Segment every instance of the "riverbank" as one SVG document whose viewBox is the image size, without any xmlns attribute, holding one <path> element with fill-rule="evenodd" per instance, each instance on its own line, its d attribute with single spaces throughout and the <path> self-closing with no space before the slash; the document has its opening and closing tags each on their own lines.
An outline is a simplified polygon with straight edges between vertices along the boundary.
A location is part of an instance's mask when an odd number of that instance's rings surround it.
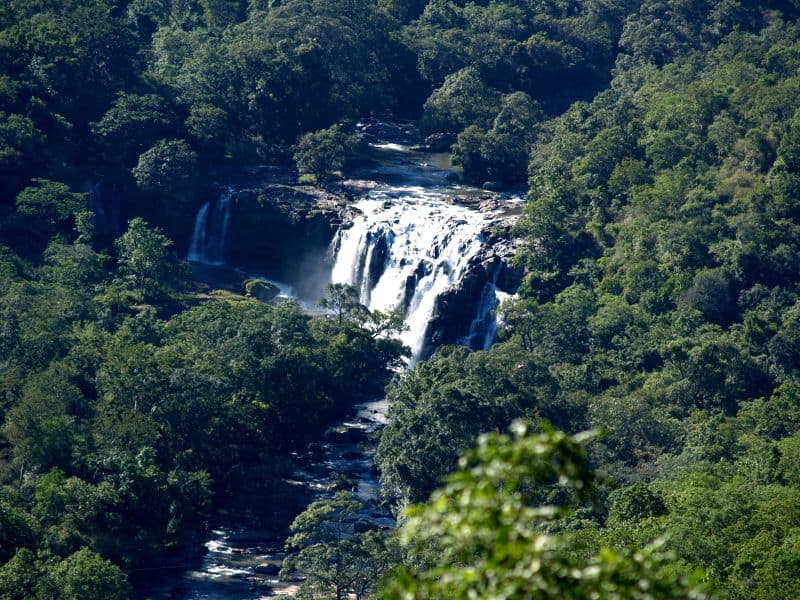
<svg viewBox="0 0 800 600">
<path fill-rule="evenodd" d="M 209 600 L 247 600 L 278 595 L 294 595 L 299 581 L 279 581 L 278 573 L 286 553 L 284 546 L 291 520 L 311 502 L 331 497 L 337 490 L 348 489 L 365 506 L 352 521 L 355 530 L 394 528 L 392 513 L 380 502 L 379 485 L 373 462 L 378 433 L 386 419 L 386 401 L 379 400 L 355 405 L 350 415 L 327 430 L 320 442 L 311 444 L 306 451 L 295 453 L 291 458 L 293 466 L 274 488 L 259 494 L 245 494 L 239 497 L 209 525 L 204 543 L 195 546 L 160 569 L 132 573 L 138 596 L 144 600 L 204 599 Z"/>
</svg>

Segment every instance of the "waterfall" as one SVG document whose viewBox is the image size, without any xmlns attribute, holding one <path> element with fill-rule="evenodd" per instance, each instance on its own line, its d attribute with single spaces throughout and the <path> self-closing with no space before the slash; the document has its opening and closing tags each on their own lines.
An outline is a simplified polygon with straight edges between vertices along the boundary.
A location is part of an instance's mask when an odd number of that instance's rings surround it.
<svg viewBox="0 0 800 600">
<path fill-rule="evenodd" d="M 494 273 L 491 280 L 486 282 L 483 288 L 475 317 L 471 323 L 469 333 L 459 342 L 475 350 L 489 350 L 496 340 L 498 325 L 498 319 L 495 313 L 501 302 L 511 297 L 511 295 L 500 290 L 497 285 L 502 266 L 498 264 L 494 269 Z"/>
<path fill-rule="evenodd" d="M 225 244 L 230 223 L 234 189 L 228 187 L 220 196 L 214 204 L 213 209 L 210 201 L 203 204 L 196 215 L 191 243 L 187 257 L 188 261 L 217 265 L 224 264 Z"/>
<path fill-rule="evenodd" d="M 367 198 L 354 203 L 361 213 L 349 229 L 342 230 L 332 246 L 336 249 L 332 277 L 332 282 L 352 284 L 359 290 L 361 301 L 371 310 L 389 311 L 395 309 L 404 310 L 406 329 L 401 335 L 401 340 L 412 349 L 412 364 L 425 354 L 428 326 L 435 311 L 437 298 L 461 281 L 471 261 L 484 247 L 483 233 L 491 217 L 464 207 L 443 202 L 443 191 L 432 188 L 408 186 L 374 189 Z"/>
</svg>

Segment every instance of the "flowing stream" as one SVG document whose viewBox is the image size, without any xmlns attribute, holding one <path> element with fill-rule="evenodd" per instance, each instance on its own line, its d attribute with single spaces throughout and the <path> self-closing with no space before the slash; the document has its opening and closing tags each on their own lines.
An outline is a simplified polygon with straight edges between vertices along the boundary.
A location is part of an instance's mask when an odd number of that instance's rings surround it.
<svg viewBox="0 0 800 600">
<path fill-rule="evenodd" d="M 412 363 L 431 351 L 429 326 L 441 297 L 460 284 L 479 255 L 487 249 L 485 233 L 502 215 L 499 209 L 479 211 L 472 208 L 485 193 L 451 183 L 452 171 L 444 156 L 419 153 L 399 144 L 375 144 L 376 160 L 356 173 L 356 179 L 350 182 L 366 190 L 362 198 L 353 204 L 358 212 L 349 227 L 341 228 L 331 245 L 331 282 L 356 285 L 362 302 L 373 310 L 401 310 L 405 316 L 406 329 L 401 338 L 413 351 Z M 379 485 L 374 467 L 375 433 L 385 423 L 386 401 L 381 400 L 356 406 L 350 418 L 329 429 L 324 439 L 307 453 L 294 457 L 295 469 L 274 494 L 249 500 L 259 506 L 260 518 L 249 514 L 222 518 L 223 523 L 211 527 L 201 552 L 158 569 L 156 574 L 135 574 L 140 597 L 156 600 L 176 599 L 241 600 L 293 594 L 299 582 L 279 582 L 278 571 L 285 554 L 286 525 L 313 500 L 331 497 L 336 489 L 350 488 L 365 507 L 355 520 L 354 527 L 388 529 L 394 526 L 393 516 L 380 502 Z M 226 189 L 215 202 L 203 205 L 196 217 L 188 260 L 206 265 L 223 264 L 234 190 Z M 504 294 L 497 288 L 499 268 L 495 268 L 480 284 L 474 306 L 468 307 L 473 316 L 460 342 L 475 348 L 489 348 L 493 342 L 496 329 L 494 310 Z M 522 200 L 505 196 L 503 206 L 516 207 Z M 468 199 L 464 203 L 452 202 L 455 196 Z"/>
</svg>

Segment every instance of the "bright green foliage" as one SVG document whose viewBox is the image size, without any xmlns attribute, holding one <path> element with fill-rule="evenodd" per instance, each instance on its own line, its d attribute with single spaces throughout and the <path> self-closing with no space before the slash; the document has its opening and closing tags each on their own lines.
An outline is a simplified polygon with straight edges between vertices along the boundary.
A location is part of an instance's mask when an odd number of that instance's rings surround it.
<svg viewBox="0 0 800 600">
<path fill-rule="evenodd" d="M 299 173 L 312 175 L 318 179 L 324 179 L 339 173 L 352 158 L 357 148 L 357 140 L 352 136 L 345 134 L 337 124 L 329 128 L 306 134 L 300 138 L 294 150 L 294 160 Z"/>
<path fill-rule="evenodd" d="M 228 129 L 228 115 L 224 110 L 208 104 L 193 105 L 185 122 L 189 134 L 195 141 L 212 152 L 217 152 L 224 147 Z"/>
<path fill-rule="evenodd" d="M 183 273 L 182 268 L 171 255 L 170 250 L 172 243 L 158 228 L 150 229 L 142 218 L 135 218 L 129 222 L 128 229 L 116 242 L 120 271 L 125 281 L 142 300 L 158 298 L 167 290 L 181 282 Z"/>
<path fill-rule="evenodd" d="M 306 575 L 306 581 L 301 585 L 300 598 L 335 598 L 341 600 L 350 597 L 361 599 L 372 597 L 381 575 L 398 561 L 398 553 L 394 539 L 379 531 L 354 532 L 353 524 L 363 506 L 346 492 L 338 492 L 333 499 L 314 502 L 294 520 L 290 528 L 292 534 L 287 541 L 287 548 L 298 550 L 284 561 L 282 576 L 297 572 Z"/>
<path fill-rule="evenodd" d="M 547 534 L 542 531 L 544 525 L 565 514 L 563 506 L 537 504 L 535 490 L 542 486 L 556 484 L 579 501 L 592 497 L 593 478 L 584 460 L 581 445 L 585 436 L 572 437 L 556 432 L 528 436 L 525 425 L 515 423 L 513 438 L 492 434 L 481 437 L 475 450 L 466 454 L 460 463 L 460 468 L 426 504 L 412 507 L 400 533 L 405 544 L 430 564 L 420 570 L 406 567 L 393 574 L 381 598 L 453 599 L 480 598 L 583 598 L 668 599 L 705 598 L 709 596 L 699 584 L 700 574 L 682 575 L 672 569 L 672 557 L 655 544 L 636 551 L 604 549 L 583 560 L 572 546 L 569 537 Z"/>
<path fill-rule="evenodd" d="M 615 524 L 634 523 L 646 518 L 655 517 L 665 514 L 667 510 L 663 500 L 660 496 L 649 489 L 645 484 L 638 482 L 632 486 L 616 490 L 610 494 L 608 501 L 609 505 L 609 514 L 608 518 L 609 524 Z"/>
<path fill-rule="evenodd" d="M 506 361 L 499 357 L 497 363 L 487 362 L 489 357 L 481 353 L 472 354 L 461 348 L 445 350 L 389 387 L 390 420 L 383 432 L 376 460 L 382 472 L 382 485 L 384 494 L 402 502 L 424 500 L 457 465 L 458 456 L 473 444 L 478 434 L 489 429 L 502 428 L 513 419 L 523 415 L 534 417 L 537 413 L 534 397 L 528 396 L 531 373 L 509 372 L 508 376 L 494 381 L 485 378 L 485 374 L 495 372 L 496 365 Z M 509 362 L 522 357 L 508 357 Z"/>
<path fill-rule="evenodd" d="M 13 176 L 14 170 L 22 168 L 26 159 L 42 149 L 44 142 L 44 136 L 31 119 L 22 115 L 0 113 L 0 168 L 5 177 Z"/>
<path fill-rule="evenodd" d="M 23 549 L 17 552 L 12 559 L 0 568 L 0 597 L 4 600 L 83 600 L 87 598 L 107 598 L 111 600 L 130 600 L 133 596 L 127 577 L 120 569 L 85 547 L 63 560 L 44 560 L 36 558 L 32 552 Z"/>
<path fill-rule="evenodd" d="M 0 598 L 125 597 L 124 581 L 91 551 L 129 569 L 151 563 L 202 523 L 220 498 L 246 488 L 258 495 L 279 479 L 288 453 L 303 447 L 359 397 L 378 394 L 402 356 L 397 315 L 369 314 L 348 288 L 330 289 L 328 314 L 312 318 L 293 305 L 272 306 L 251 301 L 205 303 L 185 291 L 166 236 L 136 216 L 185 241 L 188 213 L 213 173 L 267 161 L 288 163 L 296 145 L 299 171 L 322 179 L 345 169 L 353 148 L 346 124 L 367 115 L 421 116 L 424 130 L 457 135 L 453 158 L 468 181 L 517 184 L 529 176 L 528 204 L 512 235 L 520 237 L 518 264 L 524 275 L 518 297 L 500 309 L 507 327 L 490 353 L 446 350 L 390 385 L 392 420 L 383 433 L 378 458 L 387 495 L 401 503 L 423 500 L 440 485 L 481 431 L 503 431 L 515 417 L 573 432 L 602 430 L 585 448 L 600 473 L 596 505 L 552 521 L 530 516 L 536 507 L 569 505 L 564 489 L 550 481 L 515 492 L 461 475 L 417 516 L 453 550 L 417 555 L 391 589 L 451 598 L 475 586 L 541 584 L 559 597 L 577 597 L 606 585 L 598 596 L 636 597 L 629 584 L 646 581 L 662 595 L 688 593 L 679 575 L 698 564 L 729 598 L 797 598 L 800 378 L 800 229 L 797 225 L 800 159 L 799 2 L 739 0 L 412 0 L 134 0 L 11 0 L 0 3 L 0 422 Z M 341 537 L 349 556 L 341 573 L 349 593 L 367 595 L 391 553 L 382 535 Z M 82 189 L 102 191 L 89 199 L 134 220 L 117 245 L 116 263 L 108 259 L 115 226 L 89 215 Z M 528 521 L 514 534 L 530 543 L 522 549 L 509 542 L 508 527 L 481 528 L 483 516 L 499 524 L 516 514 Z M 310 543 L 309 566 L 325 575 L 330 550 Z M 520 571 L 509 552 L 546 559 L 536 571 Z M 475 489 L 495 503 L 480 514 L 469 509 Z M 500 443 L 492 441 L 480 451 L 516 465 Z M 463 578 L 476 565 L 511 578 Z M 663 535 L 675 561 L 647 544 Z M 469 466 L 493 479 L 479 455 Z M 428 565 L 454 576 L 434 581 Z M 331 595 L 330 582 L 308 592 Z"/>
<path fill-rule="evenodd" d="M 523 92 L 515 92 L 504 97 L 499 111 L 494 119 L 492 127 L 485 133 L 476 126 L 472 125 L 460 133 L 452 155 L 453 164 L 461 166 L 467 180 L 479 183 L 489 180 L 509 182 L 521 182 L 527 178 L 527 166 L 530 150 L 536 135 L 538 123 L 545 118 L 537 103 Z"/>
<path fill-rule="evenodd" d="M 422 125 L 428 131 L 459 131 L 470 125 L 486 126 L 497 112 L 500 102 L 500 94 L 489 88 L 481 81 L 479 73 L 473 68 L 466 68 L 448 76 L 440 87 L 430 97 L 425 104 Z"/>
<path fill-rule="evenodd" d="M 52 225 L 69 218 L 86 206 L 85 194 L 76 193 L 72 192 L 67 184 L 41 179 L 34 180 L 35 186 L 27 187 L 18 194 L 16 201 L 18 211 L 22 214 L 38 218 Z"/>
<path fill-rule="evenodd" d="M 184 140 L 165 140 L 161 139 L 140 155 L 137 164 L 132 171 L 135 181 L 140 188 L 145 191 L 157 192 L 164 195 L 185 194 L 190 190 L 194 183 L 196 178 L 197 155 Z"/>
<path fill-rule="evenodd" d="M 118 279 L 112 280 L 99 257 L 83 244 L 51 243 L 42 267 L 33 270 L 9 260 L 2 263 L 10 284 L 0 297 L 0 309 L 5 316 L 1 342 L 9 350 L 0 366 L 3 460 L 0 471 L 10 497 L 1 501 L 3 524 L 0 545 L 4 560 L 19 557 L 0 571 L 0 598 L 6 582 L 56 581 L 40 575 L 57 569 L 48 557 L 66 557 L 85 547 L 127 568 L 152 564 L 162 552 L 179 544 L 187 531 L 204 523 L 218 493 L 233 494 L 242 489 L 269 491 L 285 468 L 286 454 L 313 440 L 358 397 L 377 395 L 388 378 L 387 365 L 397 365 L 402 349 L 399 342 L 381 336 L 384 318 L 361 312 L 357 318 L 311 318 L 292 303 L 271 306 L 257 301 L 213 302 L 180 312 L 165 323 L 157 318 L 154 307 L 133 306 L 143 298 L 159 307 L 166 276 L 153 274 L 144 239 L 160 252 L 168 247 L 165 237 L 138 220 L 121 240 Z M 70 579 L 78 594 L 89 593 L 80 585 L 102 584 L 64 567 L 57 577 Z M 382 543 L 367 536 L 363 543 L 370 549 Z M 125 286 L 132 289 L 118 301 L 111 301 Z M 31 548 L 31 555 L 20 554 L 18 548 Z M 34 589 L 21 597 L 37 597 Z"/>
<path fill-rule="evenodd" d="M 115 566 L 89 550 L 85 548 L 73 554 L 62 561 L 54 568 L 48 572 L 47 580 L 44 584 L 51 592 L 55 592 L 54 598 L 61 600 L 82 600 L 88 598 L 104 598 L 110 600 L 128 600 L 133 597 L 125 575 Z"/>
<path fill-rule="evenodd" d="M 360 303 L 358 290 L 354 286 L 346 284 L 329 284 L 326 291 L 326 295 L 320 303 L 320 307 L 331 312 L 339 326 L 343 326 L 347 321 L 362 321 L 368 316 L 368 309 Z"/>
<path fill-rule="evenodd" d="M 158 140 L 169 133 L 173 120 L 166 102 L 161 96 L 154 94 L 141 95 L 129 94 L 121 94 L 100 120 L 92 124 L 92 133 L 99 138 L 107 153 L 124 164 L 130 164 Z"/>
<path fill-rule="evenodd" d="M 13 446 L 15 460 L 21 469 L 47 469 L 51 467 L 68 465 L 71 458 L 72 450 L 79 432 L 75 416 L 86 410 L 86 402 L 79 388 L 70 379 L 76 375 L 63 365 L 52 364 L 51 368 L 29 379 L 24 385 L 19 401 L 6 414 L 4 435 Z"/>
</svg>

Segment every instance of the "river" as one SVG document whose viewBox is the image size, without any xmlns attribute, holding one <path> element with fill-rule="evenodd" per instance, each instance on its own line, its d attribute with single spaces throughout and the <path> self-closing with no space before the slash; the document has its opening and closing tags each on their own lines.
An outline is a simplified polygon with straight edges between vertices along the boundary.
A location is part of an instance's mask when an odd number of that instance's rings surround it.
<svg viewBox="0 0 800 600">
<path fill-rule="evenodd" d="M 409 147 L 393 143 L 373 144 L 374 159 L 353 173 L 351 185 L 365 191 L 353 205 L 360 212 L 351 225 L 338 233 L 331 247 L 330 280 L 357 286 L 363 303 L 374 310 L 401 309 L 405 315 L 406 329 L 401 336 L 412 351 L 411 364 L 428 356 L 436 346 L 429 325 L 437 312 L 440 298 L 458 288 L 487 249 L 486 232 L 520 210 L 522 199 L 511 194 L 492 194 L 453 183 L 453 172 L 445 155 L 416 152 Z M 292 594 L 298 582 L 279 581 L 277 574 L 285 554 L 286 527 L 311 501 L 331 497 L 337 489 L 351 489 L 365 507 L 355 520 L 358 527 L 390 529 L 394 526 L 393 516 L 380 501 L 379 486 L 373 460 L 378 432 L 386 418 L 386 401 L 378 400 L 355 406 L 349 418 L 329 429 L 324 439 L 293 459 L 295 466 L 288 477 L 270 493 L 239 500 L 239 509 L 232 508 L 209 526 L 205 541 L 196 551 L 150 572 L 134 572 L 139 597 L 155 600 L 241 600 Z M 189 260 L 210 265 L 224 264 L 224 251 L 234 190 L 225 188 L 216 205 L 204 204 L 195 220 Z M 495 261 L 484 272 L 472 299 L 461 342 L 481 349 L 492 344 L 495 329 L 494 308 L 506 294 L 497 287 L 499 267 Z M 285 295 L 290 295 L 291 287 L 281 283 Z"/>
</svg>

